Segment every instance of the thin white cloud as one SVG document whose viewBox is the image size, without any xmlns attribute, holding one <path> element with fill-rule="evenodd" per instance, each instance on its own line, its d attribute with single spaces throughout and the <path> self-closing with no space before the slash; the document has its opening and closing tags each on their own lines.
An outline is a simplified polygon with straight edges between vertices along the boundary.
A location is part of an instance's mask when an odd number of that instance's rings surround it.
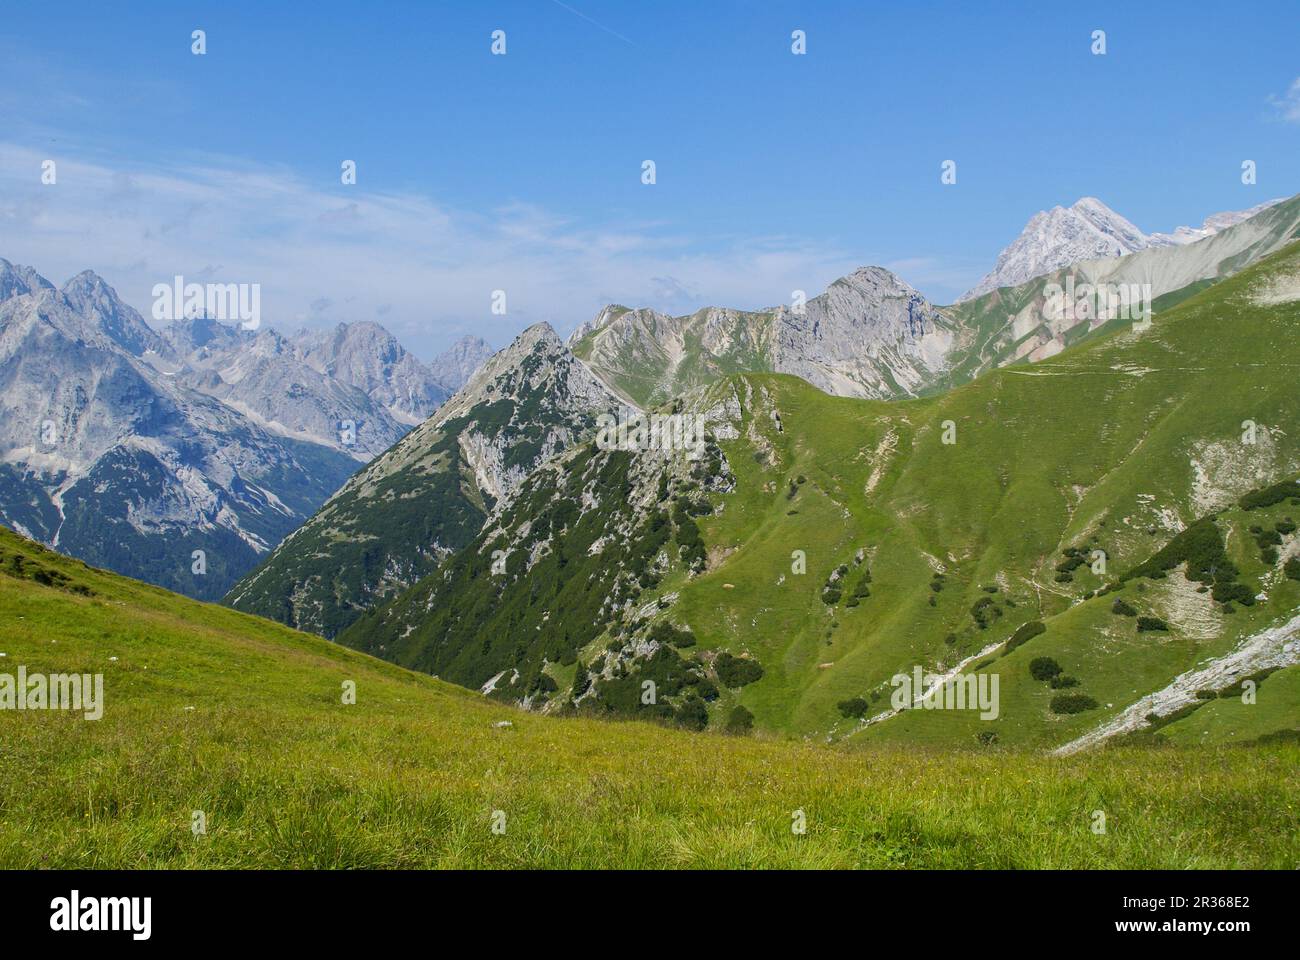
<svg viewBox="0 0 1300 960">
<path fill-rule="evenodd" d="M 712 304 L 754 309 L 788 301 L 794 289 L 814 294 L 863 263 L 829 244 L 787 237 L 748 238 L 688 236 L 683 224 L 587 225 L 530 204 L 514 203 L 485 213 L 447 208 L 424 195 L 371 193 L 361 185 L 331 187 L 307 182 L 288 169 L 220 159 L 186 166 L 122 169 L 0 142 L 0 257 L 30 265 L 57 284 L 86 267 L 98 272 L 147 317 L 153 285 L 179 274 L 201 282 L 260 283 L 264 321 L 280 329 L 377 318 L 425 357 L 468 331 L 502 345 L 526 325 L 547 319 L 563 333 L 611 301 L 684 313 Z M 41 185 L 41 163 L 48 158 L 57 162 L 57 184 Z M 491 314 L 492 290 L 507 292 L 507 316 Z"/>
<path fill-rule="evenodd" d="M 1274 106 L 1282 120 L 1293 123 L 1300 123 L 1300 78 L 1297 78 L 1291 85 L 1285 94 L 1280 97 L 1274 95 L 1269 97 L 1270 104 Z"/>
</svg>

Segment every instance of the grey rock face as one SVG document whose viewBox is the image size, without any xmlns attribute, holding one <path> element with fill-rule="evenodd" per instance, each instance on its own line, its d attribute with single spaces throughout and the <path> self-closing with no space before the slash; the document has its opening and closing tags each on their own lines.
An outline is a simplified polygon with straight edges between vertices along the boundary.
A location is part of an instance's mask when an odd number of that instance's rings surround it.
<svg viewBox="0 0 1300 960">
<path fill-rule="evenodd" d="M 39 289 L 53 289 L 52 284 L 29 267 L 13 264 L 0 257 L 0 301 L 16 296 L 30 293 Z"/>
<path fill-rule="evenodd" d="M 785 307 L 778 308 L 772 353 L 775 371 L 794 374 L 833 395 L 883 398 L 914 395 L 938 372 L 946 368 L 946 357 L 954 342 L 954 325 L 919 293 L 889 271 L 879 267 L 865 267 L 831 285 L 826 292 L 809 301 L 802 316 Z"/>
<path fill-rule="evenodd" d="M 1068 208 L 1057 206 L 1033 215 L 1019 237 L 999 254 L 993 270 L 975 287 L 962 296 L 958 302 L 968 300 L 1000 287 L 1014 286 L 1067 265 L 1087 260 L 1118 257 L 1144 249 L 1150 244 L 1141 230 L 1095 198 L 1084 197 Z"/>
<path fill-rule="evenodd" d="M 97 278 L 82 275 L 64 293 L 30 276 L 0 306 L 0 390 L 6 413 L 0 425 L 0 520 L 13 529 L 73 556 L 198 597 L 213 599 L 314 509 L 354 469 L 355 461 L 342 454 L 272 434 L 217 400 L 190 389 L 134 354 L 149 352 L 152 331 Z"/>
<path fill-rule="evenodd" d="M 972 300 L 944 309 L 966 329 L 979 334 L 971 342 L 979 346 L 978 365 L 967 364 L 969 375 L 1022 359 L 1034 362 L 1054 356 L 1078 338 L 1105 326 L 1105 318 L 1047 309 L 1047 284 L 1065 285 L 1067 281 L 1100 289 L 1149 289 L 1151 300 L 1228 277 L 1293 242 L 1300 225 L 1300 196 L 1275 204 L 1270 204 L 1250 218 L 1219 229 L 1208 237 L 1183 244 L 1164 243 L 1120 257 L 1075 262 L 1014 287 L 1002 287 Z"/>
<path fill-rule="evenodd" d="M 1171 233 L 1157 233 L 1148 235 L 1096 198 L 1084 197 L 1068 208 L 1057 206 L 1034 215 L 1016 240 L 1000 253 L 993 269 L 978 285 L 958 299 L 959 304 L 1001 287 L 1010 287 L 1084 261 L 1121 257 L 1153 247 L 1173 246 L 1196 242 L 1243 221 L 1282 201 L 1273 200 L 1243 211 L 1216 214 L 1206 219 L 1200 228 L 1180 227 Z"/>
<path fill-rule="evenodd" d="M 732 372 L 773 371 L 796 374 L 831 394 L 875 398 L 913 396 L 945 368 L 956 325 L 915 290 L 883 267 L 864 267 L 800 306 L 790 305 L 752 312 L 710 307 L 689 316 L 673 317 L 651 310 L 610 306 L 572 335 L 569 342 L 592 371 L 619 394 L 640 405 L 659 403 Z"/>
<path fill-rule="evenodd" d="M 549 324 L 542 323 L 526 329 L 510 346 L 491 358 L 437 415 L 433 423 L 442 425 L 457 417 L 472 417 L 470 422 L 460 434 L 460 448 L 474 475 L 477 487 L 495 500 L 507 498 L 536 464 L 573 445 L 591 427 L 595 411 L 620 406 L 618 399 L 574 357 Z M 496 417 L 475 417 L 475 409 L 494 407 L 504 412 L 509 408 L 508 421 L 501 425 Z M 522 447 L 529 455 L 519 456 Z"/>
<path fill-rule="evenodd" d="M 328 331 L 302 331 L 293 339 L 304 361 L 317 372 L 359 389 L 401 423 L 414 426 L 431 414 L 461 383 L 450 386 L 439 379 L 435 367 L 426 367 L 404 349 L 388 331 L 376 323 L 360 322 L 339 325 Z"/>
<path fill-rule="evenodd" d="M 434 380 L 449 392 L 455 392 L 465 385 L 479 368 L 494 352 L 482 338 L 468 335 L 459 339 L 446 351 L 434 358 L 428 366 Z"/>
<path fill-rule="evenodd" d="M 1180 245 L 1199 241 L 1251 218 L 1269 208 L 1285 201 L 1286 198 L 1277 198 L 1241 211 L 1220 212 L 1207 217 L 1199 228 L 1184 226 L 1177 227 L 1172 233 L 1153 233 L 1148 238 L 1150 246 Z"/>
<path fill-rule="evenodd" d="M 87 322 L 96 326 L 118 345 L 137 358 L 150 351 L 157 353 L 165 349 L 162 339 L 144 320 L 138 312 L 122 301 L 111 287 L 92 271 L 87 270 L 70 279 L 61 290 L 68 304 Z"/>
<path fill-rule="evenodd" d="M 364 390 L 313 365 L 298 345 L 265 326 L 255 331 L 202 318 L 174 321 L 162 334 L 176 366 L 165 373 L 191 389 L 214 397 L 270 431 L 332 448 L 363 462 L 391 446 L 409 427 Z"/>
</svg>

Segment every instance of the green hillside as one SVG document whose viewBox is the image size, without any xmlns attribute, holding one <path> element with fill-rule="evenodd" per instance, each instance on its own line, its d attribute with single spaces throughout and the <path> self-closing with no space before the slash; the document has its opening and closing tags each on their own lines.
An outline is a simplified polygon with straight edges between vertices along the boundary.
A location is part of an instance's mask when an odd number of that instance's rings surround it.
<svg viewBox="0 0 1300 960">
<path fill-rule="evenodd" d="M 991 742 L 1038 747 L 1062 746 L 1249 636 L 1288 623 L 1300 606 L 1300 584 L 1282 570 L 1298 549 L 1290 499 L 1248 512 L 1235 504 L 1247 493 L 1300 473 L 1300 302 L 1269 295 L 1300 273 L 1299 244 L 1162 312 L 1150 329 L 1115 328 L 1038 364 L 1000 369 L 938 397 L 897 403 L 831 397 L 788 375 L 746 374 L 719 381 L 684 399 L 687 409 L 706 411 L 719 452 L 691 466 L 587 448 L 534 474 L 526 497 L 440 570 L 360 619 L 339 638 L 350 645 L 535 708 L 672 718 L 683 726 L 724 728 L 747 710 L 759 730 L 861 743 L 928 741 L 977 749 Z M 993 723 L 953 711 L 912 711 L 866 728 L 839 705 L 862 698 L 856 713 L 871 717 L 887 708 L 892 675 L 980 664 L 1030 621 L 1045 629 L 984 670 L 1000 674 L 1003 704 Z M 1235 568 L 1232 580 L 1191 580 L 1183 567 L 1120 580 L 1200 519 L 1210 523 Z M 1029 675 L 1030 660 L 1053 656 L 1077 684 L 1057 690 Z M 1089 698 L 1086 710 L 1063 714 L 1050 705 L 1059 694 Z M 1294 729 L 1300 717 L 1282 710 L 1262 733 Z M 494 549 L 518 557 L 498 576 L 489 567 Z M 664 694 L 647 704 L 636 696 L 648 679 Z M 1166 629 L 1137 631 L 1137 616 L 1163 621 Z M 1117 595 L 1135 609 L 1133 618 L 1111 612 Z M 1096 550 L 1105 552 L 1105 574 L 1091 571 Z M 1274 543 L 1259 543 L 1251 527 L 1267 528 Z"/>
<path fill-rule="evenodd" d="M 0 530 L 0 674 L 80 671 L 104 674 L 104 717 L 92 722 L 62 711 L 0 711 L 0 868 L 289 867 L 1291 867 L 1300 855 L 1291 815 L 1300 794 L 1300 748 L 1293 744 L 1189 750 L 1131 747 L 1061 759 L 1002 750 L 965 754 L 886 746 L 859 753 L 806 744 L 675 731 L 652 725 L 536 716 L 266 621 L 92 569 Z M 356 704 L 340 702 L 344 682 L 355 682 Z M 1106 813 L 1106 834 L 1092 832 L 1097 809 Z M 206 818 L 206 833 L 193 833 L 196 810 Z M 807 832 L 791 830 L 801 810 Z"/>
<path fill-rule="evenodd" d="M 1151 285 L 1153 313 L 1162 314 L 1198 293 L 1281 250 L 1300 237 L 1300 195 L 1270 207 L 1255 216 L 1202 241 L 1187 246 L 1155 247 L 1126 257 L 1087 261 L 1051 272 L 1014 287 L 1001 288 L 971 300 L 942 308 L 960 332 L 947 374 L 935 378 L 924 393 L 937 394 L 975 378 L 985 371 L 1072 345 L 1129 325 L 1127 320 L 1070 323 L 1045 316 L 1045 290 L 1048 284 L 1064 285 L 1071 276 L 1077 284 Z M 1098 301 L 1094 295 L 1090 304 L 1095 308 Z"/>
</svg>

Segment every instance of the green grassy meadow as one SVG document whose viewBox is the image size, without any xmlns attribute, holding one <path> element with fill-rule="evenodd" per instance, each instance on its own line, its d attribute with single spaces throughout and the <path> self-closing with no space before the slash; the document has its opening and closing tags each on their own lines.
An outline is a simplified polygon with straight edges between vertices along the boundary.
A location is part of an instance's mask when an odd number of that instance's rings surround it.
<svg viewBox="0 0 1300 960">
<path fill-rule="evenodd" d="M 880 744 L 856 751 L 791 740 L 688 733 L 639 722 L 609 722 L 532 715 L 259 618 L 193 601 L 56 556 L 8 532 L 0 532 L 0 671 L 103 673 L 106 704 L 100 721 L 54 711 L 0 711 L 0 867 L 100 868 L 223 867 L 411 868 L 786 867 L 943 868 L 1293 867 L 1300 862 L 1300 746 L 1117 748 L 1058 760 L 1027 750 L 951 751 L 918 745 Z M 341 703 L 344 682 L 355 682 L 356 704 Z M 206 817 L 206 834 L 191 831 L 195 810 Z M 1091 830 L 1097 810 L 1105 812 L 1106 833 Z M 796 811 L 804 812 L 806 832 L 794 833 Z"/>
</svg>

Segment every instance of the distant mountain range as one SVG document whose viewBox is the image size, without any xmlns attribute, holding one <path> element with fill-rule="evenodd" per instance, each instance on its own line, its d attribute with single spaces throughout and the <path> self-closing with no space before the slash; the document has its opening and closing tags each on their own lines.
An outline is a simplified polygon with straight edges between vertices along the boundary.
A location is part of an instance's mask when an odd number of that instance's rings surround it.
<svg viewBox="0 0 1300 960">
<path fill-rule="evenodd" d="M 688 316 L 673 317 L 651 309 L 609 305 L 573 332 L 568 345 L 615 393 L 638 405 L 652 405 L 737 371 L 792 373 L 832 395 L 884 399 L 919 397 L 943 390 L 1003 364 L 1047 357 L 1102 325 L 1081 317 L 1044 317 L 1044 283 L 1075 272 L 1080 283 L 1149 283 L 1154 306 L 1171 306 L 1168 296 L 1219 281 L 1289 242 L 1300 223 L 1300 199 L 1294 198 L 1238 214 L 1222 214 L 1208 219 L 1201 242 L 1184 230 L 1177 242 L 1171 237 L 1148 237 L 1096 200 L 1083 200 L 1073 208 L 1036 216 L 1026 236 L 1041 238 L 1036 254 L 1004 258 L 1005 272 L 1030 276 L 950 306 L 935 306 L 896 275 L 880 267 L 865 267 L 831 284 L 825 292 L 801 305 L 789 304 L 752 312 L 711 306 Z M 1024 236 L 1009 251 L 1032 247 Z"/>
<path fill-rule="evenodd" d="M 268 328 L 251 331 L 200 317 L 176 322 L 155 331 L 96 274 L 83 271 L 59 289 L 31 269 L 0 260 L 0 391 L 7 416 L 0 428 L 0 519 L 5 525 L 70 555 L 201 598 L 216 598 L 309 515 L 363 462 L 387 448 L 460 385 L 441 382 L 376 324 L 344 324 L 329 332 L 305 331 L 289 339 Z M 483 341 L 467 340 L 441 361 L 439 369 L 456 372 L 489 351 Z"/>
<path fill-rule="evenodd" d="M 1068 208 L 1059 206 L 1034 214 L 1018 238 L 1000 252 L 994 267 L 974 288 L 958 299 L 959 304 L 999 288 L 1014 286 L 1082 261 L 1120 257 L 1155 247 L 1174 246 L 1196 242 L 1250 218 L 1282 200 L 1272 200 L 1243 211 L 1218 213 L 1206 218 L 1200 228 L 1182 226 L 1169 233 L 1146 234 L 1097 198 L 1085 196 Z"/>
<path fill-rule="evenodd" d="M 715 306 L 684 317 L 611 304 L 563 343 L 547 325 L 534 326 L 472 378 L 490 351 L 481 340 L 467 337 L 429 365 L 421 364 L 378 324 L 359 323 L 283 335 L 270 328 L 247 330 L 199 316 L 154 330 L 95 273 L 81 273 L 59 290 L 30 269 L 0 261 L 0 390 L 10 414 L 0 436 L 0 522 L 74 556 L 202 598 L 229 595 L 243 606 L 328 635 L 343 629 L 380 598 L 405 588 L 472 539 L 540 464 L 581 441 L 597 412 L 624 406 L 648 409 L 740 372 L 790 373 L 829 394 L 870 399 L 930 396 L 1006 364 L 1044 359 L 1106 328 L 1105 322 L 1045 316 L 1043 286 L 1063 269 L 947 307 L 937 306 L 883 267 L 863 267 L 808 300 L 750 312 Z M 1229 226 L 1236 214 L 1209 218 L 1204 239 L 1185 243 L 1143 234 L 1096 202 L 1076 204 L 1075 215 L 1138 253 L 1069 264 L 1082 282 L 1150 282 L 1156 308 L 1165 308 L 1281 248 L 1300 230 L 1300 200 L 1291 199 Z M 325 510 L 281 551 L 273 549 L 329 500 Z M 371 465 L 345 487 L 360 462 Z M 255 576 L 230 588 L 263 560 Z"/>
</svg>

